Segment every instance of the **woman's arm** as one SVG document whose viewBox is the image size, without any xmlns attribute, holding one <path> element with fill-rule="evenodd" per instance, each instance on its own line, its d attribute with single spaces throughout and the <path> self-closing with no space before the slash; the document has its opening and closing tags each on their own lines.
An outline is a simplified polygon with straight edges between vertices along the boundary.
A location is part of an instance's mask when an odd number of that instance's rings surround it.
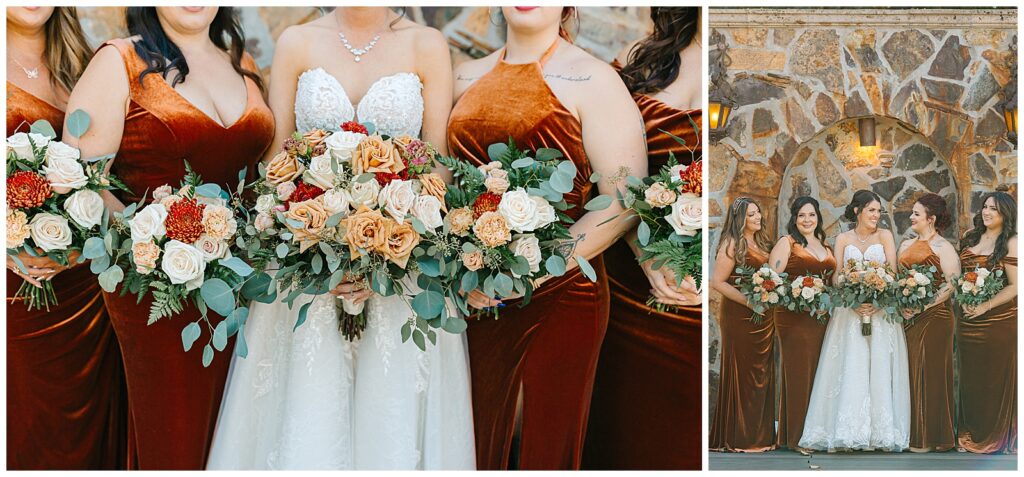
<svg viewBox="0 0 1024 477">
<path fill-rule="evenodd" d="M 438 30 L 431 28 L 424 28 L 416 33 L 416 57 L 418 72 L 423 82 L 424 113 L 421 136 L 423 140 L 433 145 L 439 154 L 447 155 L 447 125 L 453 102 L 453 78 L 450 54 L 445 38 Z M 437 166 L 433 171 L 441 175 L 446 182 L 450 182 L 452 178 L 449 170 L 442 166 Z"/>
<path fill-rule="evenodd" d="M 788 264 L 788 260 L 791 252 L 791 243 L 788 236 L 784 236 L 777 241 L 770 253 L 768 262 L 773 270 L 777 273 L 782 273 Z"/>
<path fill-rule="evenodd" d="M 839 234 L 835 240 L 834 248 L 837 267 L 835 272 L 832 276 L 832 285 L 834 286 L 839 285 L 840 277 L 845 266 L 845 257 L 846 239 L 845 234 Z"/>
<path fill-rule="evenodd" d="M 712 288 L 720 293 L 726 298 L 750 308 L 747 297 L 732 284 L 727 281 L 736 265 L 735 259 L 731 256 L 734 252 L 735 245 L 731 240 L 721 245 L 718 250 L 714 268 L 712 272 L 711 283 Z"/>
<path fill-rule="evenodd" d="M 1016 298 L 1017 294 L 1016 279 L 1017 266 L 1005 265 L 1004 272 L 1007 279 L 1007 285 L 989 300 L 979 305 L 972 310 L 966 310 L 969 318 L 973 318 L 987 312 Z M 1017 258 L 1017 236 L 1009 238 L 1007 257 Z"/>
<path fill-rule="evenodd" d="M 281 150 L 283 142 L 296 131 L 294 110 L 297 82 L 302 70 L 306 63 L 304 43 L 302 33 L 299 27 L 294 26 L 286 29 L 282 32 L 277 41 L 273 58 L 268 91 L 268 104 L 273 114 L 275 122 L 275 131 L 273 141 L 265 153 L 264 162 L 268 161 Z"/>
<path fill-rule="evenodd" d="M 928 305 L 925 309 L 927 309 L 942 303 L 949 299 L 953 291 L 953 279 L 961 273 L 961 265 L 958 253 L 952 245 L 947 241 L 942 238 L 936 246 L 936 251 L 940 261 L 940 268 L 944 279 L 936 293 L 935 299 L 932 304 Z"/>
</svg>

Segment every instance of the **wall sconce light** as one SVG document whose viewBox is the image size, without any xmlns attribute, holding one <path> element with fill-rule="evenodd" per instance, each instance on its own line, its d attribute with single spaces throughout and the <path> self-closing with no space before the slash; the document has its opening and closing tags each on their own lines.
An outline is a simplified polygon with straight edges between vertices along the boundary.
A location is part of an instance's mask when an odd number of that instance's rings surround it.
<svg viewBox="0 0 1024 477">
<path fill-rule="evenodd" d="M 726 129 L 735 103 L 732 98 L 732 89 L 727 77 L 727 69 L 731 61 L 727 53 L 728 46 L 723 35 L 716 30 L 713 30 L 709 42 L 716 47 L 709 51 L 709 70 L 710 75 L 709 94 L 709 138 L 713 144 L 717 144 L 726 134 Z"/>
<path fill-rule="evenodd" d="M 871 147 L 876 145 L 875 130 L 875 119 L 872 117 L 867 117 L 858 119 L 858 131 L 860 144 L 860 147 Z"/>
</svg>

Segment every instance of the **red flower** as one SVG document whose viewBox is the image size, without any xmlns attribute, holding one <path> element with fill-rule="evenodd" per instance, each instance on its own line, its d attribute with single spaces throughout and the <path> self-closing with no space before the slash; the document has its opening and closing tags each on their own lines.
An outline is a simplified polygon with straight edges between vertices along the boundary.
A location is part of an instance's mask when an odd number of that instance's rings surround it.
<svg viewBox="0 0 1024 477">
<path fill-rule="evenodd" d="M 52 196 L 52 190 L 47 180 L 42 176 L 34 172 L 28 171 L 20 171 L 13 174 L 7 178 L 7 205 L 11 208 L 27 208 L 38 207 L 44 204 L 45 200 Z"/>
<path fill-rule="evenodd" d="M 698 160 L 686 168 L 680 171 L 680 177 L 685 183 L 681 189 L 681 191 L 685 193 L 690 192 L 698 195 L 702 195 L 702 160 Z"/>
<path fill-rule="evenodd" d="M 206 205 L 197 203 L 195 199 L 189 198 L 184 198 L 172 204 L 168 210 L 168 214 L 165 222 L 166 234 L 168 238 L 190 244 L 195 242 L 202 235 L 204 228 L 202 223 L 203 213 Z"/>
<path fill-rule="evenodd" d="M 964 279 L 968 282 L 972 283 L 976 281 L 978 277 L 977 273 L 972 271 L 973 272 L 968 272 L 964 275 Z"/>
<path fill-rule="evenodd" d="M 776 287 L 776 283 L 774 281 L 770 280 L 765 280 L 762 285 L 762 286 L 765 290 L 765 291 L 769 292 L 773 291 Z"/>
<path fill-rule="evenodd" d="M 806 288 L 810 288 L 814 286 L 814 280 L 812 277 L 808 277 L 804 276 L 802 283 L 802 286 Z"/>
<path fill-rule="evenodd" d="M 342 131 L 361 133 L 365 135 L 369 135 L 368 129 L 361 124 L 355 121 L 347 121 L 349 122 L 342 123 L 340 127 Z"/>
<path fill-rule="evenodd" d="M 477 197 L 472 206 L 474 219 L 476 219 L 486 212 L 498 211 L 498 206 L 501 200 L 501 196 L 490 192 L 485 192 Z"/>
<path fill-rule="evenodd" d="M 400 174 L 393 173 L 389 172 L 375 172 L 375 178 L 378 183 L 382 188 L 394 180 L 402 178 Z"/>
<path fill-rule="evenodd" d="M 300 180 L 297 184 L 296 188 L 284 203 L 285 207 L 289 206 L 291 202 L 302 202 L 313 199 L 325 193 L 325 190 Z"/>
</svg>

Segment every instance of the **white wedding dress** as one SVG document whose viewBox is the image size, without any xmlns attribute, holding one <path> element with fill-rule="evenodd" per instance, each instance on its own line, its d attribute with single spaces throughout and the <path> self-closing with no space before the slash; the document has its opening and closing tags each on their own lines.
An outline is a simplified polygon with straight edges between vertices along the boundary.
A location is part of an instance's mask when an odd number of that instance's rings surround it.
<svg viewBox="0 0 1024 477">
<path fill-rule="evenodd" d="M 872 316 L 872 335 L 862 336 L 860 316 L 855 310 L 840 307 L 833 310 L 825 335 L 809 402 L 803 434 L 798 445 L 805 448 L 820 450 L 880 450 L 899 452 L 909 447 L 910 406 L 909 370 L 905 335 L 902 326 L 883 317 L 883 311 Z M 872 244 L 863 254 L 856 246 L 848 245 L 844 253 L 845 259 L 887 261 L 882 244 Z"/>
<path fill-rule="evenodd" d="M 234 356 L 207 465 L 208 469 L 476 469 L 469 371 L 465 336 L 438 331 L 436 344 L 422 352 L 411 342 L 402 343 L 399 329 L 413 313 L 401 298 L 373 296 L 366 304 L 367 327 L 359 341 L 352 344 L 343 338 L 338 328 L 340 303 L 332 294 L 314 298 L 302 295 L 291 310 L 283 303 L 253 304 L 244 334 L 249 350 L 247 359 Z M 420 136 L 424 106 L 420 77 L 409 72 L 378 78 L 358 105 L 353 105 L 341 84 L 321 67 L 304 72 L 298 80 L 295 109 L 297 131 L 319 128 L 335 131 L 346 121 L 372 122 L 382 134 Z M 303 325 L 292 332 L 301 304 L 314 300 Z M 406 281 L 407 292 L 418 292 L 411 279 Z"/>
</svg>

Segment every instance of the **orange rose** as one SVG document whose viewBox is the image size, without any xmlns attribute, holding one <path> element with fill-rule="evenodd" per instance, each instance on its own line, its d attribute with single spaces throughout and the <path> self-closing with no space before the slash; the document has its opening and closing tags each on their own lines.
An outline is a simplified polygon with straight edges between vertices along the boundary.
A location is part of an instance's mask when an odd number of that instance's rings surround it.
<svg viewBox="0 0 1024 477">
<path fill-rule="evenodd" d="M 472 271 L 476 271 L 484 267 L 485 262 L 483 252 L 480 250 L 476 250 L 470 253 L 462 252 L 461 257 L 462 261 L 467 270 Z"/>
<path fill-rule="evenodd" d="M 967 272 L 964 276 L 965 280 L 969 282 L 973 283 L 977 281 L 978 275 L 977 273 L 972 271 L 973 272 Z"/>
<path fill-rule="evenodd" d="M 320 129 L 314 129 L 303 135 L 303 140 L 307 142 L 310 148 L 316 149 L 320 145 L 331 135 L 327 131 Z"/>
<path fill-rule="evenodd" d="M 439 174 L 433 173 L 427 173 L 419 176 L 418 178 L 422 186 L 422 194 L 429 195 L 436 197 L 441 203 L 441 207 L 443 211 L 447 212 L 447 209 L 445 205 L 445 195 L 447 191 L 447 186 Z"/>
<path fill-rule="evenodd" d="M 400 158 L 398 150 L 391 140 L 384 140 L 380 135 L 373 135 L 365 138 L 360 142 L 353 154 L 353 168 L 356 175 L 368 172 L 373 173 L 381 172 L 397 173 L 405 169 L 405 165 Z"/>
<path fill-rule="evenodd" d="M 301 222 L 301 227 L 294 226 L 286 219 L 286 226 L 293 234 L 295 240 L 300 242 L 300 251 L 304 251 L 319 241 L 326 222 L 330 215 L 320 200 L 316 198 L 301 202 L 294 202 L 289 205 L 289 210 L 283 214 L 288 220 Z"/>
<path fill-rule="evenodd" d="M 377 249 L 383 256 L 400 267 L 404 269 L 413 250 L 420 242 L 420 237 L 410 224 L 404 223 L 399 223 L 390 219 L 385 219 L 384 232 L 382 235 L 385 238 Z"/>
<path fill-rule="evenodd" d="M 275 186 L 285 182 L 290 182 L 298 178 L 304 172 L 305 168 L 296 158 L 282 151 L 271 159 L 266 168 L 266 179 Z"/>
<path fill-rule="evenodd" d="M 361 205 L 358 210 L 345 219 L 345 233 L 343 241 L 349 245 L 351 260 L 362 256 L 361 249 L 367 252 L 380 249 L 387 238 L 385 234 L 385 219 L 378 210 L 373 210 Z"/>
<path fill-rule="evenodd" d="M 392 138 L 393 143 L 397 146 L 403 148 L 407 147 L 415 138 L 409 135 L 401 135 Z"/>
</svg>

